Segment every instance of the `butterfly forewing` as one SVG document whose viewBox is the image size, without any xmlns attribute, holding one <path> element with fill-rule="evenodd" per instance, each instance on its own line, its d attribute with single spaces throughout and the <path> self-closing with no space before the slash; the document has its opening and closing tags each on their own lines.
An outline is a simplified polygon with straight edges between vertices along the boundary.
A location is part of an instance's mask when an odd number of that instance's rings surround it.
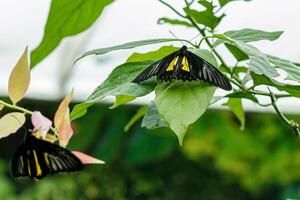
<svg viewBox="0 0 300 200">
<path fill-rule="evenodd" d="M 147 68 L 133 80 L 133 82 L 138 83 L 139 83 L 148 79 L 154 76 L 161 74 L 165 71 L 166 71 L 171 62 L 172 62 L 178 53 L 179 52 L 175 52 L 171 54 L 156 62 L 151 65 Z"/>
<path fill-rule="evenodd" d="M 69 151 L 54 144 L 35 138 L 34 136 L 30 135 L 22 145 L 18 149 L 14 155 L 12 161 L 12 174 L 14 177 L 25 176 L 30 176 L 28 177 L 39 179 L 47 175 L 62 172 L 71 172 L 81 170 L 83 167 L 83 165 L 79 159 Z"/>
</svg>

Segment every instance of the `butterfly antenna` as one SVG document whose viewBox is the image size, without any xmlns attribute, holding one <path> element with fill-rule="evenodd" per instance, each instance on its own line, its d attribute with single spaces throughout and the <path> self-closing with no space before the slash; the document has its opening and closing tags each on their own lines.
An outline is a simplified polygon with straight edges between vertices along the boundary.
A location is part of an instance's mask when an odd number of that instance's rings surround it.
<svg viewBox="0 0 300 200">
<path fill-rule="evenodd" d="M 184 41 L 182 41 L 170 30 L 169 29 L 170 34 L 175 38 L 181 41 L 181 42 L 184 47 L 186 45 L 182 42 Z"/>
<path fill-rule="evenodd" d="M 201 33 L 198 33 L 197 35 L 189 40 L 190 42 L 201 35 Z"/>
</svg>

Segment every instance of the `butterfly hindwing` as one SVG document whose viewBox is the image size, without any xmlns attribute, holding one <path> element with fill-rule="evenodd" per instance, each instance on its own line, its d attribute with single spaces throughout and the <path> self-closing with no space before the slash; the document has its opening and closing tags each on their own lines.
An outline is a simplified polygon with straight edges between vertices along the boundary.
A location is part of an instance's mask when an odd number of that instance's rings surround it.
<svg viewBox="0 0 300 200">
<path fill-rule="evenodd" d="M 12 162 L 12 175 L 15 177 L 24 176 L 28 176 L 32 178 L 40 179 L 45 176 L 49 174 L 53 174 L 61 172 L 71 172 L 81 170 L 83 167 L 83 165 L 79 159 L 69 151 L 59 146 L 43 140 L 38 139 L 34 136 L 30 135 L 25 141 L 17 150 L 13 157 Z"/>
<path fill-rule="evenodd" d="M 197 79 L 202 80 L 211 84 L 219 87 L 225 90 L 231 90 L 232 88 L 231 84 L 230 83 L 226 77 L 216 68 L 211 64 L 203 59 L 194 54 L 190 52 L 187 52 L 188 55 L 187 55 L 192 76 L 196 78 Z"/>
</svg>

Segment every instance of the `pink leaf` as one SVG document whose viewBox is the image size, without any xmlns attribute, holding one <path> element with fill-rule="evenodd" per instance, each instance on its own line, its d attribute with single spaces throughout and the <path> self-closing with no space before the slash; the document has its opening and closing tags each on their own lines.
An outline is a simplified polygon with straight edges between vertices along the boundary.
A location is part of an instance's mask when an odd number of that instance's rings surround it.
<svg viewBox="0 0 300 200">
<path fill-rule="evenodd" d="M 77 151 L 72 151 L 72 152 L 75 156 L 79 158 L 80 161 L 84 164 L 105 164 L 105 162 L 101 160 L 95 158 L 81 152 Z"/>
<path fill-rule="evenodd" d="M 71 122 L 69 116 L 70 113 L 69 104 L 71 102 L 73 95 L 73 89 L 63 100 L 60 104 L 55 114 L 54 121 L 55 126 L 58 130 L 58 138 L 60 146 L 65 147 L 66 147 L 69 142 L 69 141 L 73 134 L 73 130 L 71 126 Z"/>
<path fill-rule="evenodd" d="M 45 138 L 47 133 L 51 127 L 53 122 L 44 116 L 38 111 L 34 111 L 32 114 L 31 119 L 34 129 L 33 131 L 39 131 L 41 135 L 42 138 Z"/>
</svg>

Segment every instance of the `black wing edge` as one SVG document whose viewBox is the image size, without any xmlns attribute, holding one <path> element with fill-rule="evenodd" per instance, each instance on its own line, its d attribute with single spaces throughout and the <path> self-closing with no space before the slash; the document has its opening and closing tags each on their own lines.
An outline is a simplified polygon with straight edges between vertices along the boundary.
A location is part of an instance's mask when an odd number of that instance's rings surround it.
<svg viewBox="0 0 300 200">
<path fill-rule="evenodd" d="M 194 54 L 190 52 L 188 52 L 188 58 L 190 65 L 190 69 L 193 76 L 200 80 L 202 80 L 216 86 L 228 91 L 232 90 L 232 88 L 231 84 L 225 75 L 224 75 L 216 68 L 211 64 L 205 60 Z"/>
<path fill-rule="evenodd" d="M 143 82 L 144 81 L 152 77 L 153 76 L 161 74 L 162 71 L 166 70 L 165 68 L 167 67 L 170 61 L 172 61 L 175 56 L 177 56 L 177 55 L 179 51 L 175 51 L 177 52 L 171 53 L 171 54 L 156 62 L 151 65 L 138 75 L 132 82 L 137 83 Z"/>
</svg>

